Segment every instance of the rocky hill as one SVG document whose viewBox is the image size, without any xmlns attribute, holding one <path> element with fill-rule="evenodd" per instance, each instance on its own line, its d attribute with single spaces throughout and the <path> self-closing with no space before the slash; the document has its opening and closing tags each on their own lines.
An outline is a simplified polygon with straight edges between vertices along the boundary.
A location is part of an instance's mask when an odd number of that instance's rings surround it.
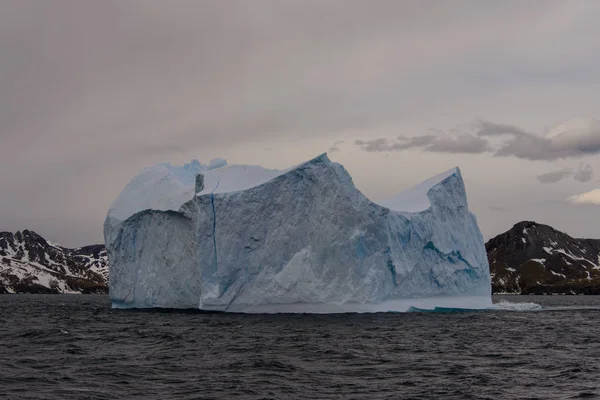
<svg viewBox="0 0 600 400">
<path fill-rule="evenodd" d="M 500 293 L 542 294 L 546 293 L 581 294 L 600 294 L 600 239 L 580 239 L 574 238 L 549 226 L 533 222 L 525 221 L 517 224 L 508 231 L 488 241 L 486 246 L 492 279 L 492 292 Z"/>
<path fill-rule="evenodd" d="M 35 232 L 28 230 L 16 233 L 6 232 L 0 232 L 0 293 L 106 293 L 108 289 L 108 267 L 106 250 L 103 245 L 94 245 L 73 249 L 66 248 L 55 243 L 46 240 Z"/>
</svg>

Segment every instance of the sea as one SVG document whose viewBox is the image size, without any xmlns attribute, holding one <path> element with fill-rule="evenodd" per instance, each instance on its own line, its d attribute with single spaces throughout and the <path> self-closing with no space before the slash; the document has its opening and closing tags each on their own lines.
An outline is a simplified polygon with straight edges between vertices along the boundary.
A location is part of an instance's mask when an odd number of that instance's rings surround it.
<svg viewBox="0 0 600 400">
<path fill-rule="evenodd" d="M 0 398 L 13 399 L 453 399 L 559 399 L 600 398 L 600 296 L 494 296 L 494 309 L 480 311 L 450 310 L 431 312 L 315 315 L 301 314 L 248 315 L 164 310 L 147 311 L 112 310 L 107 295 L 0 295 Z"/>
</svg>

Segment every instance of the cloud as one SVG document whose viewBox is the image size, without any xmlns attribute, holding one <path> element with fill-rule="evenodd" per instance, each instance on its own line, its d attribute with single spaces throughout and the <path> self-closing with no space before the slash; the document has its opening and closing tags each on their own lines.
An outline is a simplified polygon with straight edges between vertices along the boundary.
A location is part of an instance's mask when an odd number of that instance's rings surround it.
<svg viewBox="0 0 600 400">
<path fill-rule="evenodd" d="M 385 152 L 406 150 L 412 148 L 424 147 L 432 144 L 436 137 L 432 135 L 425 136 L 421 136 L 406 138 L 408 137 L 400 136 L 394 140 L 384 138 L 380 138 L 366 141 L 356 139 L 355 144 L 361 147 L 362 150 L 369 152 Z"/>
<path fill-rule="evenodd" d="M 551 141 L 540 136 L 533 134 L 514 126 L 503 124 L 499 124 L 487 121 L 480 121 L 475 125 L 478 125 L 476 134 L 480 137 L 504 137 L 507 139 L 493 150 L 494 155 L 502 157 L 511 156 L 523 159 L 535 160 L 556 159 L 556 155 L 549 151 Z"/>
<path fill-rule="evenodd" d="M 482 120 L 475 122 L 475 133 L 457 132 L 434 135 L 426 135 L 409 137 L 401 136 L 394 140 L 383 138 L 368 140 L 358 140 L 354 143 L 366 152 L 401 151 L 416 148 L 429 152 L 475 154 L 488 152 L 499 157 L 515 157 L 520 159 L 553 161 L 559 159 L 580 157 L 586 155 L 600 153 L 600 121 L 588 118 L 581 118 L 567 121 L 557 126 L 545 136 L 538 135 L 512 125 L 495 123 Z M 590 172 L 586 169 L 577 175 L 576 179 L 587 177 Z M 491 142 L 504 138 L 501 143 Z"/>
<path fill-rule="evenodd" d="M 356 140 L 355 143 L 357 145 L 363 150 L 369 152 L 379 152 L 392 151 L 393 145 L 388 139 L 384 138 L 377 138 L 379 139 L 367 140 Z"/>
<path fill-rule="evenodd" d="M 369 152 L 381 152 L 400 151 L 415 148 L 420 148 L 424 151 L 446 153 L 480 153 L 488 150 L 488 143 L 484 140 L 478 137 L 467 134 L 459 134 L 454 136 L 448 135 L 428 135 L 411 137 L 399 136 L 396 140 L 391 140 L 384 138 L 380 138 L 366 141 L 360 140 L 355 141 L 356 145 L 360 146 L 362 150 Z"/>
<path fill-rule="evenodd" d="M 456 153 L 481 153 L 489 150 L 489 144 L 482 138 L 466 134 L 460 134 L 456 136 L 444 136 L 439 138 L 426 148 L 427 151 L 435 152 Z"/>
<path fill-rule="evenodd" d="M 497 156 L 512 156 L 523 159 L 534 160 L 554 160 L 575 157 L 579 157 L 584 155 L 600 153 L 600 121 L 589 118 L 571 119 L 556 126 L 545 136 L 537 135 L 511 125 L 497 124 L 480 120 L 477 135 L 484 137 L 505 136 L 509 137 L 493 153 Z"/>
<path fill-rule="evenodd" d="M 574 204 L 583 205 L 596 205 L 600 206 L 600 189 L 594 189 L 594 190 L 584 193 L 577 195 L 572 196 L 567 199 L 567 201 Z"/>
<path fill-rule="evenodd" d="M 572 175 L 572 172 L 567 169 L 563 169 L 563 170 L 556 171 L 540 175 L 537 176 L 537 178 L 540 182 L 545 184 L 554 183 L 558 182 Z"/>
<path fill-rule="evenodd" d="M 595 154 L 600 152 L 600 121 L 588 118 L 576 118 L 565 122 L 556 126 L 546 135 L 551 140 L 551 147 L 559 151 L 564 150 L 572 150 L 580 152 L 582 155 L 591 154 Z"/>
<path fill-rule="evenodd" d="M 580 182 L 585 182 L 589 181 L 593 178 L 594 170 L 593 172 L 593 167 L 589 164 L 580 163 L 578 170 L 575 174 L 574 179 Z"/>
<path fill-rule="evenodd" d="M 521 137 L 526 136 L 531 136 L 527 132 L 521 129 L 511 125 L 494 123 L 489 121 L 479 120 L 478 123 L 478 128 L 477 133 L 481 136 L 510 135 Z"/>
</svg>

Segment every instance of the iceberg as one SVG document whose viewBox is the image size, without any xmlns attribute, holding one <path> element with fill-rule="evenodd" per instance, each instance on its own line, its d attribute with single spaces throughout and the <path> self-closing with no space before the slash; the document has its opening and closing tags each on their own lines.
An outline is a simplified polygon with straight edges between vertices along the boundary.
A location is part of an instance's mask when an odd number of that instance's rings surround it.
<svg viewBox="0 0 600 400">
<path fill-rule="evenodd" d="M 214 311 L 259 313 L 282 312 L 370 312 L 444 308 L 477 309 L 491 307 L 491 281 L 483 238 L 474 215 L 469 211 L 464 183 L 459 168 L 454 168 L 378 204 L 368 199 L 356 188 L 344 167 L 323 154 L 305 163 L 282 171 L 256 166 L 230 165 L 220 158 L 206 166 L 194 161 L 181 167 L 163 164 L 148 168 L 130 182 L 110 207 L 103 227 L 110 268 L 110 297 L 114 308 L 191 308 Z"/>
</svg>

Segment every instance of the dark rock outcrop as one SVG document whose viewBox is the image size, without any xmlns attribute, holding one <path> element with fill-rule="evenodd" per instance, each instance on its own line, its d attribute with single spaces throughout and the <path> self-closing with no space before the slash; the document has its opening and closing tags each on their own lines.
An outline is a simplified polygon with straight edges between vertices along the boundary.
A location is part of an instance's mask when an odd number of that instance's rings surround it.
<svg viewBox="0 0 600 400">
<path fill-rule="evenodd" d="M 490 266 L 493 293 L 550 294 L 600 294 L 600 239 L 580 239 L 574 238 L 549 226 L 529 221 L 522 221 L 508 231 L 486 242 L 486 249 Z"/>
</svg>

